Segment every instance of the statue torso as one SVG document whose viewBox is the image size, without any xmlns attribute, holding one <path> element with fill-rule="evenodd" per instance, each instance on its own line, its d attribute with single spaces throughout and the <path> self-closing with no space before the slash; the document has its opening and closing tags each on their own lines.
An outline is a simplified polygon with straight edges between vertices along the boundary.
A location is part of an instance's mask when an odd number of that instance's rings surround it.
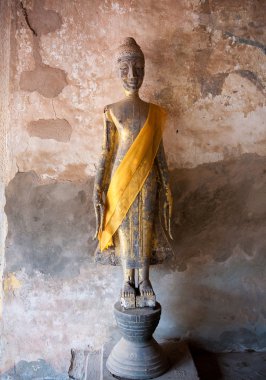
<svg viewBox="0 0 266 380">
<path fill-rule="evenodd" d="M 140 130 L 143 126 L 148 118 L 149 108 L 149 104 L 139 99 L 136 100 L 126 99 L 108 106 L 107 107 L 109 118 L 111 117 L 113 123 L 114 123 L 117 130 L 116 149 L 116 156 L 113 167 L 113 173 L 132 144 L 137 136 Z"/>
</svg>

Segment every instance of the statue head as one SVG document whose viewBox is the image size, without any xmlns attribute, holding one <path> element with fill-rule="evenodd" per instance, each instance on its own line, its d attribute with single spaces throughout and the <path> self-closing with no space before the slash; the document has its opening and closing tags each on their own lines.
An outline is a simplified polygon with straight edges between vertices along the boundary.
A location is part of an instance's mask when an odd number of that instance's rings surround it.
<svg viewBox="0 0 266 380">
<path fill-rule="evenodd" d="M 123 42 L 118 48 L 116 54 L 116 64 L 118 72 L 119 77 L 122 81 L 123 86 L 125 90 L 131 93 L 137 92 L 141 86 L 143 81 L 144 75 L 144 68 L 145 64 L 144 55 L 140 47 L 132 37 L 127 37 Z"/>
</svg>

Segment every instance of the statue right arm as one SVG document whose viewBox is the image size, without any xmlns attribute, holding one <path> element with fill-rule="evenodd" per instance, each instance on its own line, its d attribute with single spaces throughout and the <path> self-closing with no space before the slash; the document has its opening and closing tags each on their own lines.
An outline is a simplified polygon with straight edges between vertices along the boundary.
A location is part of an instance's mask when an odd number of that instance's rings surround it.
<svg viewBox="0 0 266 380">
<path fill-rule="evenodd" d="M 161 142 L 157 153 L 156 160 L 159 176 L 160 189 L 162 193 L 164 200 L 163 211 L 165 228 L 170 238 L 173 239 L 171 232 L 171 225 L 172 205 L 173 201 L 171 193 L 170 185 L 169 180 L 169 173 L 165 155 L 164 147 L 163 146 L 163 142 Z"/>
<path fill-rule="evenodd" d="M 116 128 L 109 115 L 109 111 L 107 106 L 104 111 L 104 134 L 101 154 L 96 175 L 95 180 L 93 195 L 93 200 L 96 218 L 96 231 L 94 237 L 95 240 L 99 232 L 102 229 L 105 209 L 105 198 L 108 188 L 110 180 L 113 158 L 115 147 Z"/>
</svg>

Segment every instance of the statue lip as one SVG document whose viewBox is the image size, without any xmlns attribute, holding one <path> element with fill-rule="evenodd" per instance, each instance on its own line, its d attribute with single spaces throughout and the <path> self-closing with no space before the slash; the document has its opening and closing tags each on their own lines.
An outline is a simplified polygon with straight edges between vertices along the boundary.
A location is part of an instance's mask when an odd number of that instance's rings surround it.
<svg viewBox="0 0 266 380">
<path fill-rule="evenodd" d="M 134 79 L 136 80 L 131 80 L 127 82 L 127 84 L 128 86 L 133 88 L 138 86 L 139 82 L 138 79 Z"/>
</svg>

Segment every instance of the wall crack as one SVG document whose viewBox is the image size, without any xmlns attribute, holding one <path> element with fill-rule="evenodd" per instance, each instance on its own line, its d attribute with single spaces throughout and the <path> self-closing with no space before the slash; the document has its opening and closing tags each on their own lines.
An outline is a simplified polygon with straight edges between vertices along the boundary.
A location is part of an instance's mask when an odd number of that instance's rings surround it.
<svg viewBox="0 0 266 380">
<path fill-rule="evenodd" d="M 37 33 L 31 25 L 29 20 L 27 10 L 25 6 L 24 6 L 22 1 L 20 1 L 20 5 L 23 15 L 28 26 L 31 31 L 32 31 L 33 35 L 37 37 Z"/>
</svg>

